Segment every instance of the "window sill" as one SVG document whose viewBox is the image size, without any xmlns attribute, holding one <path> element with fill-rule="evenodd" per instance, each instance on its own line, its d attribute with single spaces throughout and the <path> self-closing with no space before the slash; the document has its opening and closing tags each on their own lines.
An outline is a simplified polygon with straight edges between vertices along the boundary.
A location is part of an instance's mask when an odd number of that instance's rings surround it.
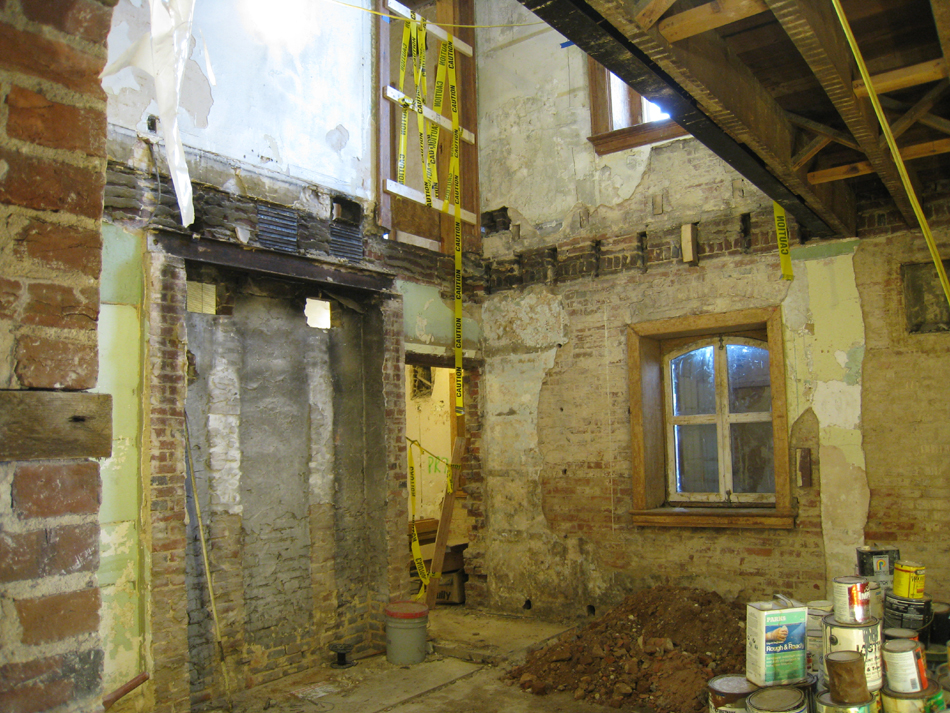
<svg viewBox="0 0 950 713">
<path fill-rule="evenodd" d="M 600 156 L 619 151 L 688 135 L 687 131 L 671 120 L 665 120 L 645 123 L 591 136 L 587 138 L 593 145 L 596 153 Z"/>
<path fill-rule="evenodd" d="M 640 526 L 669 527 L 696 527 L 758 529 L 795 529 L 795 512 L 790 510 L 778 510 L 758 508 L 701 508 L 661 507 L 656 509 L 631 511 L 633 525 Z"/>
</svg>

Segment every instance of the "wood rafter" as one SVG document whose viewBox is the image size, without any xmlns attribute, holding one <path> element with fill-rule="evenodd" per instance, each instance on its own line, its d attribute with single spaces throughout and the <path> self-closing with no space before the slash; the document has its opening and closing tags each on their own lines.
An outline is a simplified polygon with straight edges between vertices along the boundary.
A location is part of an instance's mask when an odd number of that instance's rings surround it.
<svg viewBox="0 0 950 713">
<path fill-rule="evenodd" d="M 808 130 L 813 133 L 825 136 L 837 143 L 857 151 L 862 151 L 857 142 L 849 135 L 820 123 L 797 115 L 790 112 L 786 112 L 789 121 L 794 125 Z"/>
<path fill-rule="evenodd" d="M 931 0 L 931 7 L 941 48 L 945 61 L 950 61 L 950 5 L 944 0 Z"/>
<path fill-rule="evenodd" d="M 873 173 L 874 169 L 868 161 L 863 161 L 815 171 L 808 174 L 808 181 L 814 184 L 819 184 L 839 181 L 849 178 Z M 950 153 L 950 138 L 912 145 L 901 149 L 901 156 L 905 161 L 948 153 Z"/>
<path fill-rule="evenodd" d="M 773 13 L 816 77 L 865 155 L 874 172 L 878 173 L 905 220 L 911 225 L 916 224 L 911 202 L 902 184 L 898 170 L 886 149 L 879 142 L 879 127 L 867 102 L 857 98 L 851 82 L 853 59 L 843 31 L 831 4 L 823 0 L 766 0 Z"/>
<path fill-rule="evenodd" d="M 819 135 L 813 138 L 809 143 L 792 158 L 792 166 L 796 171 L 806 165 L 819 152 L 833 140 L 829 136 Z"/>
<path fill-rule="evenodd" d="M 783 110 L 751 72 L 714 33 L 703 33 L 671 45 L 655 28 L 644 32 L 624 0 L 591 0 L 590 6 L 624 35 L 699 103 L 705 113 L 734 138 L 748 146 L 780 181 L 840 235 L 854 234 L 856 218 L 854 198 L 849 188 L 837 182 L 819 191 L 791 164 L 795 133 Z"/>
<path fill-rule="evenodd" d="M 944 79 L 932 88 L 927 94 L 890 126 L 895 139 L 899 137 L 921 119 L 947 91 L 950 86 L 950 79 Z M 883 136 L 879 144 L 884 147 L 886 143 Z"/>
<path fill-rule="evenodd" d="M 650 29 L 670 7 L 674 4 L 675 0 L 639 0 L 635 5 L 633 9 L 633 14 L 640 25 L 643 29 Z"/>
<path fill-rule="evenodd" d="M 946 60 L 942 58 L 894 70 L 876 75 L 871 77 L 871 82 L 877 93 L 886 93 L 943 79 L 948 77 L 948 65 Z M 860 97 L 868 97 L 868 90 L 861 79 L 853 81 L 853 86 L 855 94 Z"/>
<path fill-rule="evenodd" d="M 764 0 L 716 0 L 694 8 L 678 13 L 659 22 L 658 27 L 660 33 L 668 42 L 674 42 L 720 27 L 769 10 Z"/>
<path fill-rule="evenodd" d="M 935 115 L 931 113 L 925 113 L 919 119 L 920 123 L 940 131 L 946 134 L 950 134 L 950 120 Z M 886 96 L 881 96 L 879 99 L 884 109 L 889 110 L 907 112 L 913 107 L 909 104 Z"/>
</svg>

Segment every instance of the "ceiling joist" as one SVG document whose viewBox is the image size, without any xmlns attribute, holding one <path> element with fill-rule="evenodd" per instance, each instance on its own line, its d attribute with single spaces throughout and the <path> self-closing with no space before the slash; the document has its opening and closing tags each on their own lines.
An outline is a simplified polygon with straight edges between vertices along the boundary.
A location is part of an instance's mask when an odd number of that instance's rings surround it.
<svg viewBox="0 0 950 713">
<path fill-rule="evenodd" d="M 786 112 L 789 121 L 794 125 L 820 135 L 826 136 L 837 143 L 857 151 L 862 151 L 857 142 L 849 135 L 820 123 L 790 112 Z"/>
<path fill-rule="evenodd" d="M 710 30 L 715 29 L 763 12 L 767 12 L 768 8 L 764 0 L 716 0 L 694 8 L 678 13 L 660 21 L 658 27 L 660 34 L 669 42 L 675 42 Z"/>
<path fill-rule="evenodd" d="M 873 173 L 874 169 L 868 161 L 863 161 L 815 171 L 808 174 L 808 181 L 814 184 L 822 184 Z M 912 145 L 901 149 L 901 156 L 905 161 L 950 153 L 950 138 Z"/>
<path fill-rule="evenodd" d="M 950 134 L 950 120 L 935 115 L 931 113 L 925 113 L 919 119 L 920 123 L 935 129 L 946 134 Z M 883 95 L 878 98 L 884 109 L 899 112 L 906 112 L 912 109 L 912 105 Z"/>
<path fill-rule="evenodd" d="M 919 101 L 895 122 L 890 126 L 894 139 L 898 138 L 916 123 L 925 115 L 929 113 L 930 109 L 941 99 L 950 87 L 950 79 L 944 79 L 937 84 Z M 882 150 L 886 143 L 882 136 L 880 143 Z"/>
<path fill-rule="evenodd" d="M 942 58 L 900 68 L 871 77 L 871 82 L 878 94 L 891 92 L 943 79 L 948 77 L 948 68 L 947 61 Z M 862 80 L 854 80 L 853 86 L 855 94 L 860 97 L 868 97 L 868 91 Z"/>
</svg>

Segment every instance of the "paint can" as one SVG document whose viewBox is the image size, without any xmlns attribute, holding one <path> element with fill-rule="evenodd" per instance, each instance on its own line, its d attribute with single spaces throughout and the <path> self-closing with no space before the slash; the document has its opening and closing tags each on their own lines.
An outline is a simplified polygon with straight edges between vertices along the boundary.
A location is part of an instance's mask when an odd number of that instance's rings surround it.
<svg viewBox="0 0 950 713">
<path fill-rule="evenodd" d="M 886 591 L 885 596 L 885 608 L 884 627 L 911 629 L 918 633 L 918 639 L 921 643 L 926 644 L 932 615 L 932 600 L 930 596 L 924 595 L 920 598 L 912 598 L 902 597 L 891 591 Z"/>
<path fill-rule="evenodd" d="M 807 709 L 809 713 L 813 713 L 815 709 L 815 700 L 819 690 L 819 677 L 815 674 L 809 673 L 806 679 L 799 683 L 793 685 L 805 695 Z"/>
<path fill-rule="evenodd" d="M 883 640 L 886 642 L 895 639 L 905 639 L 919 641 L 917 631 L 911 629 L 899 628 L 886 628 L 882 630 Z"/>
<path fill-rule="evenodd" d="M 950 639 L 950 603 L 933 601 L 932 606 L 932 610 L 933 618 L 930 633 L 930 644 L 946 645 Z"/>
<path fill-rule="evenodd" d="M 707 684 L 709 707 L 709 713 L 732 713 L 736 711 L 744 713 L 746 709 L 746 697 L 760 688 L 746 679 L 744 675 L 738 674 L 727 674 L 714 677 Z"/>
<path fill-rule="evenodd" d="M 881 584 L 875 581 L 869 581 L 869 610 L 870 616 L 883 620 L 884 612 L 884 589 Z"/>
<path fill-rule="evenodd" d="M 836 703 L 831 696 L 830 691 L 824 691 L 815 698 L 815 709 L 816 713 L 874 713 L 874 699 L 873 695 L 866 703 L 859 704 L 849 703 Z"/>
<path fill-rule="evenodd" d="M 845 576 L 833 578 L 833 590 L 834 612 L 835 617 L 839 622 L 858 623 L 866 621 L 869 616 L 869 596 L 868 581 L 865 577 Z"/>
<path fill-rule="evenodd" d="M 825 665 L 827 669 L 827 686 L 833 701 L 839 703 L 856 705 L 868 702 L 870 698 L 870 692 L 867 685 L 865 670 L 864 658 L 860 652 L 849 650 L 829 652 L 825 657 Z"/>
<path fill-rule="evenodd" d="M 919 642 L 906 639 L 895 639 L 886 642 L 883 646 L 883 655 L 887 685 L 888 690 L 904 693 L 918 692 L 927 689 L 928 683 L 925 659 Z"/>
<path fill-rule="evenodd" d="M 899 549 L 895 547 L 881 546 L 862 546 L 857 548 L 857 571 L 858 575 L 873 579 L 879 583 L 884 590 L 892 587 L 895 564 L 900 557 Z"/>
<path fill-rule="evenodd" d="M 777 686 L 775 687 L 763 688 L 753 693 L 746 699 L 747 711 L 751 713 L 808 713 L 807 700 L 805 694 L 796 688 L 785 686 Z"/>
<path fill-rule="evenodd" d="M 921 599 L 924 595 L 925 569 L 924 564 L 908 560 L 897 560 L 894 571 L 893 591 L 896 596 L 911 599 Z"/>
<path fill-rule="evenodd" d="M 389 663 L 397 665 L 409 665 L 421 663 L 425 660 L 428 617 L 428 607 L 422 603 L 411 601 L 397 601 L 389 604 L 384 608 L 386 639 L 386 656 Z"/>
<path fill-rule="evenodd" d="M 883 684 L 883 675 L 881 655 L 881 623 L 877 618 L 871 618 L 865 622 L 857 623 L 839 622 L 834 615 L 828 615 L 823 621 L 823 651 L 825 656 L 834 651 L 856 651 L 864 655 L 866 681 L 870 691 L 879 690 Z M 824 673 L 827 682 L 827 666 Z"/>
<path fill-rule="evenodd" d="M 902 693 L 885 688 L 881 690 L 881 695 L 884 713 L 935 713 L 944 711 L 943 692 L 935 682 L 931 682 L 926 690 L 912 693 Z"/>
<path fill-rule="evenodd" d="M 784 606 L 775 601 L 747 603 L 746 628 L 746 678 L 760 686 L 772 686 L 797 683 L 806 678 L 806 640 L 807 606 Z"/>
<path fill-rule="evenodd" d="M 950 668 L 947 663 L 937 666 L 934 678 L 941 688 L 945 693 L 950 692 Z"/>
</svg>

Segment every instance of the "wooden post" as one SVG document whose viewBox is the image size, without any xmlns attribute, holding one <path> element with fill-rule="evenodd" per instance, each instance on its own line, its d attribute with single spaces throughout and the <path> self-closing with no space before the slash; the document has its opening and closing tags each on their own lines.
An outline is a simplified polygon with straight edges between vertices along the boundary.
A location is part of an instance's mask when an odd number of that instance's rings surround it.
<svg viewBox="0 0 950 713">
<path fill-rule="evenodd" d="M 465 451 L 466 439 L 462 437 L 456 437 L 451 459 L 451 464 L 459 464 L 458 468 L 453 471 L 453 491 L 445 494 L 443 502 L 430 570 L 431 579 L 426 592 L 426 603 L 431 611 L 437 604 L 438 582 L 441 574 L 454 506 L 455 496 L 458 485 L 458 478 L 461 471 L 461 464 Z"/>
</svg>

